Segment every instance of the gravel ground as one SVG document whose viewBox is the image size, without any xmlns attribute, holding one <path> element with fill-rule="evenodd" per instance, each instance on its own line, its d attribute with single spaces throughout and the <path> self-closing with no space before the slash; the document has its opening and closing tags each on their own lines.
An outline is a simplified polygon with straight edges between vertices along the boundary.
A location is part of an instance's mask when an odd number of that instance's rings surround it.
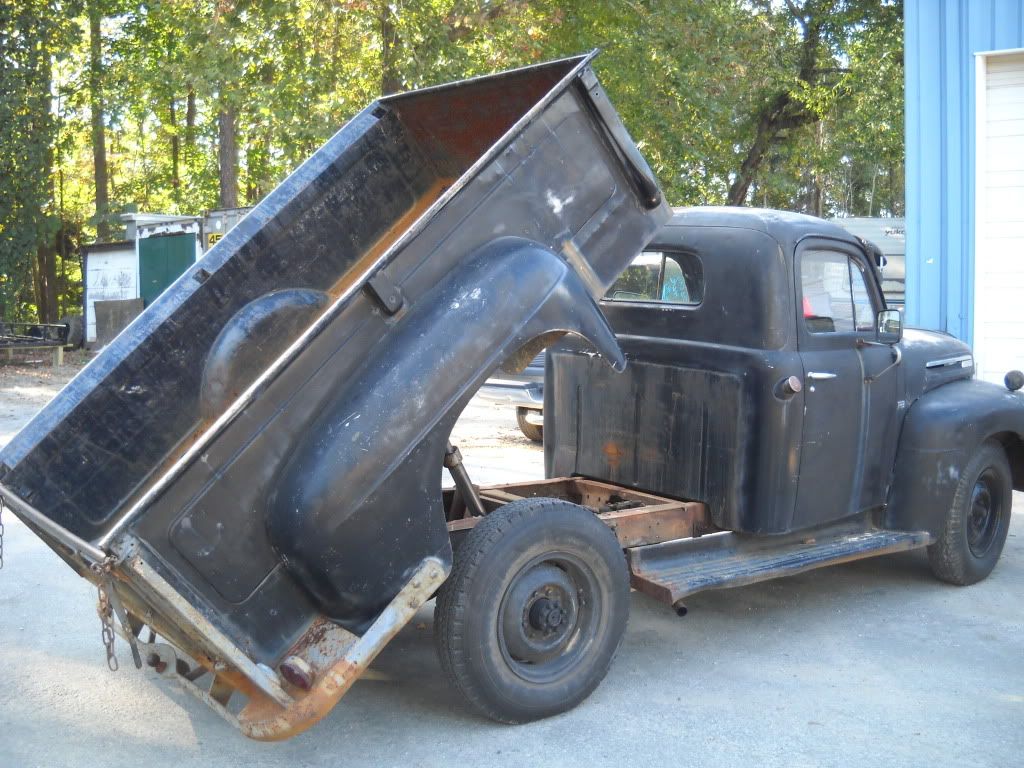
<svg viewBox="0 0 1024 768">
<path fill-rule="evenodd" d="M 591 766 L 1020 766 L 1024 747 L 1024 508 L 1020 494 L 1002 563 L 985 583 L 961 590 L 932 580 L 923 553 L 909 553 L 826 569 L 775 582 L 693 596 L 686 619 L 635 593 L 629 630 L 607 681 L 574 712 L 527 726 L 501 727 L 471 715 L 444 681 L 431 644 L 431 606 L 425 607 L 324 722 L 299 738 L 275 746 L 246 741 L 199 703 L 160 682 L 151 672 L 135 672 L 121 643 L 122 672 L 110 674 L 104 665 L 92 590 L 10 515 L 6 516 L 5 566 L 0 575 L 0 768 L 245 766 L 561 766 L 585 763 Z M 473 402 L 454 433 L 475 481 L 489 483 L 542 477 L 542 451 L 519 434 L 511 410 Z M 0 366 L 0 444 L 5 443 L 78 369 L 70 364 L 62 369 Z"/>
</svg>

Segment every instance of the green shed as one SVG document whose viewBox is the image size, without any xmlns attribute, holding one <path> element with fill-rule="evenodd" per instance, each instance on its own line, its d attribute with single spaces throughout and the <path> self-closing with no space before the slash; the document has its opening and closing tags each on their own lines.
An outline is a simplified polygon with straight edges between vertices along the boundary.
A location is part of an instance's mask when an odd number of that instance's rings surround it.
<svg viewBox="0 0 1024 768">
<path fill-rule="evenodd" d="M 138 239 L 139 263 L 139 281 L 140 295 L 146 307 L 169 286 L 190 266 L 196 261 L 197 247 L 195 234 L 181 234 L 156 235 Z"/>
</svg>

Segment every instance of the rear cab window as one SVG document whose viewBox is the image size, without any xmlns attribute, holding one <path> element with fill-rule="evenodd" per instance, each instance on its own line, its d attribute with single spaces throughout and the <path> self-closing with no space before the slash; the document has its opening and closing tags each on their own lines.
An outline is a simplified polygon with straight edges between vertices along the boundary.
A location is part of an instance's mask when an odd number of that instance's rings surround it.
<svg viewBox="0 0 1024 768">
<path fill-rule="evenodd" d="M 695 254 L 678 251 L 646 250 L 637 256 L 615 282 L 604 297 L 606 301 L 627 302 L 658 303 L 696 307 L 703 301 L 704 287 L 703 266 Z"/>
</svg>

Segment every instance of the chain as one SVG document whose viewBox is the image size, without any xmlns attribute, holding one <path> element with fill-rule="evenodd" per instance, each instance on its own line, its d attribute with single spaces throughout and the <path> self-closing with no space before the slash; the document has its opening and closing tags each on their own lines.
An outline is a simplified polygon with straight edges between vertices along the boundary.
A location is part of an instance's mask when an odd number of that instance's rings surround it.
<svg viewBox="0 0 1024 768">
<path fill-rule="evenodd" d="M 112 618 L 113 610 L 105 589 L 102 585 L 98 585 L 98 603 L 97 610 L 101 624 L 101 640 L 104 646 L 108 668 L 112 671 L 117 671 L 119 666 L 114 651 L 114 634 Z"/>
<path fill-rule="evenodd" d="M 4 526 L 2 517 L 5 506 L 4 498 L 0 495 L 0 569 L 2 569 L 4 564 L 3 557 L 4 531 Z"/>
<path fill-rule="evenodd" d="M 97 564 L 92 567 L 98 577 L 97 586 L 97 592 L 98 598 L 97 611 L 101 624 L 101 639 L 105 651 L 108 668 L 112 671 L 118 671 L 119 665 L 114 650 L 113 608 L 108 594 L 104 584 L 106 577 L 106 571 L 105 564 Z"/>
</svg>

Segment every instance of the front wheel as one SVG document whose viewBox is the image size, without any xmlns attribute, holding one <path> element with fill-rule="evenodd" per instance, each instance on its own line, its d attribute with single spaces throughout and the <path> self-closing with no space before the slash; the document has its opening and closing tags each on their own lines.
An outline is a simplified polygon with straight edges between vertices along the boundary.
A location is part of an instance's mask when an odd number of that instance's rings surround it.
<svg viewBox="0 0 1024 768">
<path fill-rule="evenodd" d="M 452 573 L 439 594 L 435 609 L 435 638 L 442 667 L 470 704 L 483 715 L 500 722 L 521 723 L 565 712 L 583 701 L 604 678 L 624 633 L 629 611 L 629 585 L 627 565 L 616 537 L 592 512 L 569 502 L 552 499 L 527 499 L 506 504 L 475 526 L 458 551 Z"/>
<path fill-rule="evenodd" d="M 980 581 L 990 575 L 1000 556 L 1009 530 L 1012 502 L 1012 474 L 1004 449 L 998 442 L 991 440 L 983 443 L 962 473 L 954 498 L 936 542 L 928 547 L 929 560 L 933 572 L 938 579 L 957 585 L 969 585 Z"/>
</svg>

